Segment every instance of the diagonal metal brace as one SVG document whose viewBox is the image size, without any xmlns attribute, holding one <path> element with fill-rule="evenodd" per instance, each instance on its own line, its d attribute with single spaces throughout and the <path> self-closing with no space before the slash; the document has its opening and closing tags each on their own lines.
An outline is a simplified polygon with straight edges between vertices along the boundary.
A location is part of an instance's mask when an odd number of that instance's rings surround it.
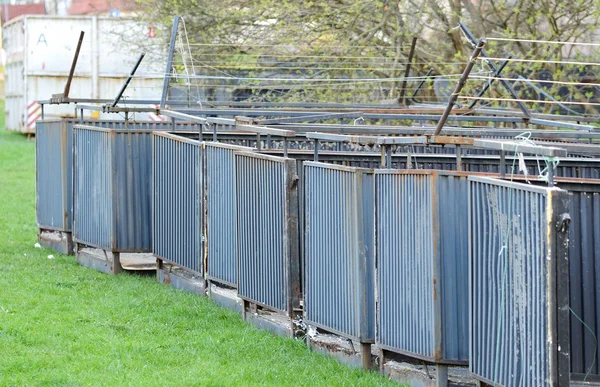
<svg viewBox="0 0 600 387">
<path fill-rule="evenodd" d="M 484 86 L 478 93 L 476 96 L 477 99 L 473 99 L 468 106 L 468 109 L 472 109 L 479 101 L 478 97 L 482 97 L 485 93 L 491 86 L 495 79 L 498 78 L 501 72 L 506 66 L 509 62 L 513 55 L 509 55 L 505 61 L 497 68 L 489 82 L 487 82 Z"/>
<path fill-rule="evenodd" d="M 459 21 L 459 27 L 471 43 L 471 44 L 476 45 L 477 41 L 474 36 L 465 24 Z M 513 99 L 519 99 L 515 91 L 509 83 L 505 80 L 499 80 L 503 86 L 509 93 Z M 519 101 L 517 103 L 524 115 L 526 120 L 530 118 L 531 114 L 529 110 L 524 103 Z M 484 58 L 488 56 L 485 50 L 482 50 L 481 55 L 485 62 L 492 71 L 497 71 L 497 69 L 493 62 Z"/>
<path fill-rule="evenodd" d="M 116 107 L 120 100 L 128 85 L 133 77 L 145 55 L 145 52 L 142 52 L 138 58 L 128 77 L 117 95 L 115 99 L 110 105 L 112 107 Z"/>
</svg>

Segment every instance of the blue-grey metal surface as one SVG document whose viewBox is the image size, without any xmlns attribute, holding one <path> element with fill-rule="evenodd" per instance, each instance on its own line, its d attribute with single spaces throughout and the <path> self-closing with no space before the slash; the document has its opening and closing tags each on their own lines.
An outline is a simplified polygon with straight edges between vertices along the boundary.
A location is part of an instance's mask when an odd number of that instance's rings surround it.
<svg viewBox="0 0 600 387">
<path fill-rule="evenodd" d="M 507 386 L 530 386 L 557 385 L 559 378 L 557 348 L 559 323 L 557 315 L 557 297 L 558 281 L 569 281 L 557 275 L 557 251 L 554 207 L 563 191 L 479 177 L 470 177 L 469 200 L 471 243 L 470 265 L 471 345 L 470 369 L 477 377 L 487 382 Z"/>
<path fill-rule="evenodd" d="M 74 167 L 73 177 L 74 199 L 74 213 L 73 236 L 75 241 L 81 241 L 87 244 L 108 249 L 112 249 L 114 221 L 113 214 L 113 183 L 112 172 L 113 146 L 114 137 L 111 132 L 91 129 L 87 127 L 75 127 L 73 131 Z"/>
<path fill-rule="evenodd" d="M 207 142 L 205 146 L 206 168 L 206 203 L 207 209 L 206 230 L 207 248 L 208 252 L 206 273 L 208 278 L 235 287 L 237 286 L 236 249 L 237 242 L 236 221 L 235 167 L 235 152 L 243 151 L 250 152 L 252 148 L 236 146 L 213 142 Z"/>
<path fill-rule="evenodd" d="M 305 266 L 304 288 L 305 314 L 307 320 L 317 326 L 330 331 L 368 343 L 374 341 L 375 335 L 374 238 L 375 206 L 373 170 L 367 170 L 314 162 L 305 162 L 304 166 Z"/>
<path fill-rule="evenodd" d="M 468 322 L 467 315 L 468 285 L 465 279 L 468 272 L 468 236 L 466 232 L 467 181 L 465 174 L 431 171 L 420 171 L 376 170 L 376 219 L 377 251 L 378 327 L 377 343 L 385 349 L 440 363 L 465 363 L 468 359 Z"/>
<path fill-rule="evenodd" d="M 153 161 L 153 251 L 156 256 L 162 259 L 199 273 L 203 273 L 203 259 L 201 238 L 202 230 L 203 199 L 202 190 L 202 143 L 171 134 L 155 132 L 152 136 Z"/>
<path fill-rule="evenodd" d="M 250 153 L 237 153 L 235 157 L 236 175 L 237 248 L 238 295 L 242 298 L 269 308 L 283 311 L 291 315 L 299 305 L 298 232 L 297 227 L 298 218 L 296 160 Z"/>
<path fill-rule="evenodd" d="M 72 231 L 73 183 L 72 170 L 73 162 L 72 132 L 74 124 L 92 125 L 105 128 L 120 129 L 171 130 L 174 126 L 169 122 L 147 122 L 135 121 L 127 123 L 122 120 L 81 120 L 73 118 L 41 120 L 36 121 L 36 214 L 38 227 L 44 229 L 67 231 Z M 178 131 L 194 131 L 199 127 L 195 124 L 182 122 L 177 122 L 174 128 Z"/>
<path fill-rule="evenodd" d="M 60 120 L 38 120 L 36 124 L 36 210 L 37 224 L 40 228 L 66 231 L 70 231 L 72 223 L 71 197 L 72 193 L 71 177 L 72 170 L 69 165 L 72 161 L 72 153 L 68 150 L 72 149 L 72 139 L 64 121 Z"/>
<path fill-rule="evenodd" d="M 151 131 L 143 130 L 117 130 L 88 126 L 75 125 L 73 129 L 74 153 L 74 240 L 80 243 L 118 252 L 150 252 L 152 247 L 151 238 L 152 225 L 151 218 L 151 172 L 152 166 Z"/>
<path fill-rule="evenodd" d="M 573 379 L 600 382 L 599 354 L 600 350 L 600 218 L 600 183 L 582 182 L 565 186 L 564 189 L 568 189 L 570 197 L 569 208 L 569 213 L 572 219 L 569 231 L 570 305 L 572 311 L 570 320 L 571 344 L 571 370 Z"/>
</svg>

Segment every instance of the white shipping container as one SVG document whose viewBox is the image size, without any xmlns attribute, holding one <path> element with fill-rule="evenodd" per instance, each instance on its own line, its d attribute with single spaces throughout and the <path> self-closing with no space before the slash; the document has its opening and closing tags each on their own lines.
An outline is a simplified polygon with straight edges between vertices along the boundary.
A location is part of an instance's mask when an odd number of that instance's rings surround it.
<svg viewBox="0 0 600 387">
<path fill-rule="evenodd" d="M 35 129 L 35 121 L 41 116 L 41 109 L 37 101 L 50 99 L 52 94 L 63 93 L 81 30 L 85 35 L 69 93 L 69 98 L 84 98 L 111 99 L 115 98 L 144 47 L 148 51 L 124 95 L 123 99 L 145 99 L 160 100 L 162 89 L 168 43 L 150 33 L 149 26 L 132 19 L 94 16 L 29 16 L 25 15 L 10 21 L 3 27 L 3 43 L 7 59 L 5 68 L 6 128 L 32 134 Z M 74 117 L 74 104 L 66 105 L 44 105 L 45 118 Z M 118 119 L 115 115 L 101 114 L 102 118 Z M 147 115 L 139 114 L 136 119 L 148 119 Z"/>
</svg>

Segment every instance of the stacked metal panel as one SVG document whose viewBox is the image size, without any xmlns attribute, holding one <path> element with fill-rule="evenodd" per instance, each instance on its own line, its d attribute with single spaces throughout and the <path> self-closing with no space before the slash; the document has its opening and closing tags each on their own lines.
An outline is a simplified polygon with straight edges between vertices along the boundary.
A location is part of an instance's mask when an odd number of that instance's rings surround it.
<svg viewBox="0 0 600 387">
<path fill-rule="evenodd" d="M 82 123 L 78 119 L 53 119 L 51 120 L 40 120 L 36 122 L 36 211 L 38 227 L 42 229 L 70 232 L 72 228 L 72 164 L 73 160 L 72 145 L 72 131 L 74 123 Z M 86 120 L 85 124 L 109 127 L 123 125 L 123 121 L 102 121 Z"/>
<path fill-rule="evenodd" d="M 314 162 L 304 162 L 305 231 L 305 276 L 304 283 L 305 317 L 311 324 L 329 331 L 367 343 L 373 343 L 375 336 L 375 302 L 374 287 L 375 255 L 374 215 L 375 210 L 374 179 L 373 170 L 346 167 Z"/>
<path fill-rule="evenodd" d="M 568 199 L 566 191 L 479 177 L 470 177 L 469 198 L 471 243 L 470 270 L 471 294 L 470 298 L 471 314 L 471 370 L 480 379 L 488 383 L 513 386 L 569 385 L 569 337 L 567 234 L 568 220 L 566 216 Z"/>
<path fill-rule="evenodd" d="M 73 191 L 73 149 L 72 145 L 73 125 L 92 125 L 96 127 L 115 129 L 150 130 L 168 130 L 174 127 L 170 122 L 132 122 L 126 123 L 122 120 L 82 120 L 71 118 L 64 119 L 40 120 L 36 122 L 36 211 L 38 227 L 42 229 L 70 232 L 72 228 L 73 215 L 72 211 L 73 205 L 72 195 Z M 197 125 L 186 123 L 176 123 L 175 130 L 193 130 Z"/>
<path fill-rule="evenodd" d="M 208 141 L 205 145 L 206 163 L 206 205 L 207 209 L 206 228 L 206 233 L 208 256 L 208 264 L 206 270 L 207 278 L 237 288 L 237 275 L 236 252 L 237 240 L 236 217 L 236 198 L 235 185 L 236 181 L 235 168 L 235 152 L 245 151 L 250 152 L 252 148 L 243 147 Z"/>
<path fill-rule="evenodd" d="M 152 166 L 151 131 L 106 129 L 93 126 L 76 125 L 73 129 L 73 157 L 74 215 L 73 234 L 75 242 L 116 252 L 151 252 L 152 246 L 151 170 Z"/>
<path fill-rule="evenodd" d="M 202 143 L 171 134 L 155 132 L 152 136 L 153 168 L 153 250 L 156 257 L 196 272 L 203 273 L 202 234 L 203 195 L 202 190 L 203 169 L 202 162 Z"/>
<path fill-rule="evenodd" d="M 235 157 L 236 179 L 237 241 L 238 295 L 243 299 L 274 310 L 282 311 L 290 315 L 299 307 L 300 280 L 299 275 L 298 240 L 298 210 L 296 161 L 292 159 L 249 153 L 237 153 Z"/>
<path fill-rule="evenodd" d="M 467 182 L 465 174 L 436 171 L 376 170 L 376 205 L 378 324 L 377 344 L 384 349 L 437 363 L 462 364 L 468 362 L 468 284 L 465 280 L 468 272 L 468 238 L 464 217 L 467 206 Z"/>
</svg>

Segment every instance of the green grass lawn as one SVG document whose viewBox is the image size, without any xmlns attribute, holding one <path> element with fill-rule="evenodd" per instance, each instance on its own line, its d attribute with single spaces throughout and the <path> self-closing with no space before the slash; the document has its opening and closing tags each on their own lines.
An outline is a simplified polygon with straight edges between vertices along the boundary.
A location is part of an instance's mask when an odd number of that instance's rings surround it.
<svg viewBox="0 0 600 387">
<path fill-rule="evenodd" d="M 59 255 L 47 249 L 36 249 L 35 202 L 35 144 L 19 134 L 0 130 L 0 386 L 25 386 L 153 386 L 306 385 L 394 385 L 375 372 L 368 373 L 346 367 L 327 357 L 310 351 L 302 342 L 276 337 L 248 325 L 235 313 L 218 306 L 208 299 L 177 291 L 156 282 L 154 278 L 129 275 L 110 276 L 79 266 L 72 257 Z"/>
</svg>

